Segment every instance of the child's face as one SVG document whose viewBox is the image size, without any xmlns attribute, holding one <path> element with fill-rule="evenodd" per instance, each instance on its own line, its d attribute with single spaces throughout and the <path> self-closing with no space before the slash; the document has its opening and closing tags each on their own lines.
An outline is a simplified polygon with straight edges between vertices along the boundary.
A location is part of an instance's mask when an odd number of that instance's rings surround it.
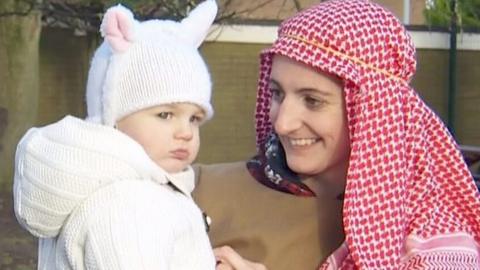
<svg viewBox="0 0 480 270">
<path fill-rule="evenodd" d="M 175 104 L 161 105 L 138 111 L 126 116 L 117 122 L 117 129 L 123 132 L 141 144 L 149 156 L 154 162 L 165 170 L 170 173 L 180 172 L 193 162 L 197 155 L 199 148 L 199 127 L 202 123 L 205 117 L 203 110 L 199 106 L 189 103 L 173 103 Z"/>
</svg>

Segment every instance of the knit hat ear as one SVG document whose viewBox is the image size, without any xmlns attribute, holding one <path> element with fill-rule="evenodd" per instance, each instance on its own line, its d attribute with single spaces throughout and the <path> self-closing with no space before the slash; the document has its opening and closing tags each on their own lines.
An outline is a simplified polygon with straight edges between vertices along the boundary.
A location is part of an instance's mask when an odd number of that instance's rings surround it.
<svg viewBox="0 0 480 270">
<path fill-rule="evenodd" d="M 197 48 L 201 45 L 208 33 L 208 31 L 216 16 L 217 12 L 217 6 L 214 0 L 208 0 L 198 5 L 195 9 L 190 12 L 188 16 L 181 21 L 181 27 L 184 32 L 186 38 L 190 40 L 191 44 Z"/>
<path fill-rule="evenodd" d="M 126 8 L 119 4 L 119 5 L 109 8 L 106 12 L 103 19 L 100 29 L 102 35 L 106 41 L 111 47 L 115 52 L 120 53 L 126 51 L 131 45 L 134 40 L 134 33 L 135 21 L 132 12 Z"/>
</svg>

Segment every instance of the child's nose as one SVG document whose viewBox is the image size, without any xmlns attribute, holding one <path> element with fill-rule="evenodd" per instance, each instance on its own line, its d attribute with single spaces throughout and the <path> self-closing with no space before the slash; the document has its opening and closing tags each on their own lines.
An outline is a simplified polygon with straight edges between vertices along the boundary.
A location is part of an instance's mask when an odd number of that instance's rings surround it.
<svg viewBox="0 0 480 270">
<path fill-rule="evenodd" d="M 180 123 L 176 131 L 176 137 L 179 139 L 188 140 L 192 139 L 193 135 L 193 128 L 190 122 L 189 121 L 185 121 L 181 123 Z"/>
</svg>

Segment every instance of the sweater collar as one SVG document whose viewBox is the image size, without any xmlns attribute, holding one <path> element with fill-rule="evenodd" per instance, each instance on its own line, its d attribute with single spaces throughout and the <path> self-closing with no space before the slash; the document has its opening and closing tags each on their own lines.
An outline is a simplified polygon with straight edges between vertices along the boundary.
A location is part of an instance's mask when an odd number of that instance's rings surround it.
<svg viewBox="0 0 480 270">
<path fill-rule="evenodd" d="M 193 191 L 195 183 L 194 182 L 194 172 L 191 166 L 188 166 L 186 169 L 181 172 L 172 174 L 167 174 L 166 177 L 169 183 L 175 187 L 173 188 L 179 191 L 188 197 L 191 197 L 191 192 Z"/>
</svg>

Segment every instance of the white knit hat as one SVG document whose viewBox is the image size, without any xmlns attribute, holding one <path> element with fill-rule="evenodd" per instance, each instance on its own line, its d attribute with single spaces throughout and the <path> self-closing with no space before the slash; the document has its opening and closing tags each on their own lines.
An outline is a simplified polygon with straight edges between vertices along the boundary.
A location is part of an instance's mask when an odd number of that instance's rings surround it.
<svg viewBox="0 0 480 270">
<path fill-rule="evenodd" d="M 158 105 L 171 103 L 186 102 L 199 105 L 205 112 L 208 120 L 214 114 L 210 103 L 211 91 L 211 84 L 210 75 L 203 59 L 199 53 L 198 48 L 205 38 L 217 12 L 217 6 L 214 0 L 207 0 L 199 5 L 184 19 L 180 22 L 165 20 L 151 20 L 140 22 L 134 19 L 131 11 L 120 5 L 109 8 L 105 13 L 100 30 L 105 40 L 95 53 L 89 70 L 86 95 L 88 120 L 110 126 L 114 126 L 116 121 L 129 114 L 139 110 Z"/>
</svg>

